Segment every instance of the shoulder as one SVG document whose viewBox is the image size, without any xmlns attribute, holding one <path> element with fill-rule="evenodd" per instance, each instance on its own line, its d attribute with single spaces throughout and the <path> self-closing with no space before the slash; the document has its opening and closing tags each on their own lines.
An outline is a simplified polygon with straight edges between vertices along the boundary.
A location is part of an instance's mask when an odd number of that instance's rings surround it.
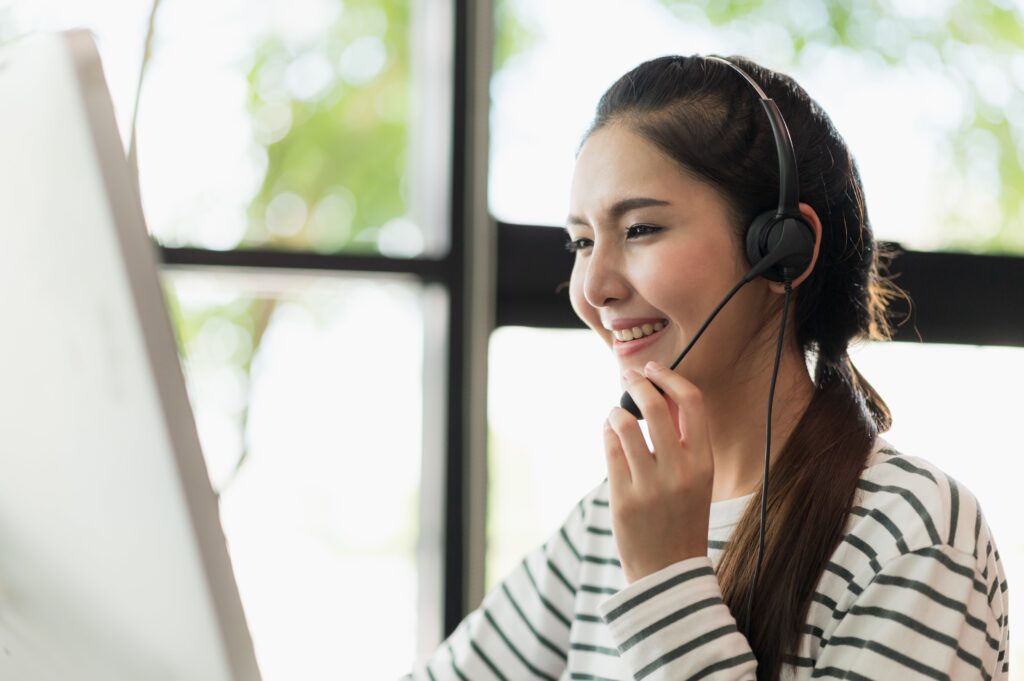
<svg viewBox="0 0 1024 681">
<path fill-rule="evenodd" d="M 902 555 L 938 547 L 947 548 L 974 559 L 980 569 L 996 550 L 979 501 L 970 489 L 927 459 L 900 451 L 880 436 L 867 460 L 854 498 L 848 532 L 870 542 L 882 563 Z"/>
<path fill-rule="evenodd" d="M 611 535 L 610 505 L 609 501 L 610 495 L 607 477 L 601 482 L 593 487 L 584 495 L 577 502 L 567 514 L 556 534 L 560 535 L 568 541 L 579 542 L 587 534 Z"/>
<path fill-rule="evenodd" d="M 969 488 L 928 460 L 899 450 L 880 437 L 862 470 L 844 537 L 830 564 L 834 572 L 848 577 L 849 594 L 836 593 L 836 601 L 847 596 L 856 602 L 872 587 L 875 595 L 856 610 L 919 612 L 915 617 L 935 618 L 929 626 L 938 626 L 951 611 L 962 614 L 966 621 L 963 636 L 976 636 L 969 629 L 983 634 L 985 656 L 1005 653 L 1008 634 L 1008 598 L 1006 577 L 996 544 L 979 501 Z"/>
</svg>

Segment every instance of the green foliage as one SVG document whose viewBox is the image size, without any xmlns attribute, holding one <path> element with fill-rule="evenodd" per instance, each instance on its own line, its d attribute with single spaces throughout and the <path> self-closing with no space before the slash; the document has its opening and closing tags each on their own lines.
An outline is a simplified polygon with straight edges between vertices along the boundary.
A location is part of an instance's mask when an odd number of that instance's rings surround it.
<svg viewBox="0 0 1024 681">
<path fill-rule="evenodd" d="M 341 0 L 337 20 L 309 44 L 290 44 L 277 34 L 268 35 L 253 53 L 247 75 L 249 109 L 265 144 L 267 164 L 264 178 L 248 209 L 249 225 L 241 247 L 265 246 L 328 252 L 375 252 L 380 226 L 406 213 L 406 162 L 410 108 L 409 1 L 403 0 Z M 190 357 L 204 328 L 209 322 L 229 323 L 246 338 L 229 362 L 248 375 L 280 301 L 272 297 L 253 297 L 242 293 L 228 302 L 183 310 L 172 287 L 164 286 L 182 357 Z M 268 208 L 281 195 L 289 196 L 294 229 L 273 231 L 267 227 Z M 302 88 L 301 81 L 325 66 L 330 69 L 322 88 Z M 238 416 L 243 433 L 248 431 L 248 404 Z M 247 443 L 239 454 L 236 472 L 246 460 L 249 451 Z M 375 72 L 371 64 L 383 48 L 384 60 Z M 353 58 L 353 46 L 363 57 Z"/>
<path fill-rule="evenodd" d="M 267 144 L 267 168 L 263 184 L 251 203 L 245 244 L 322 251 L 376 251 L 376 234 L 383 224 L 406 213 L 405 183 L 410 91 L 409 46 L 409 2 L 400 0 L 346 0 L 337 19 L 313 45 L 286 45 L 278 36 L 269 36 L 257 49 L 247 78 L 250 85 L 250 111 L 258 118 L 265 107 L 288 108 L 291 122 L 285 134 Z M 267 211 L 272 201 L 286 191 L 299 197 L 304 204 L 306 219 L 294 230 L 268 230 Z M 303 64 L 326 65 L 332 69 L 327 86 L 309 96 L 297 96 L 286 83 Z M 387 59 L 374 75 L 346 74 L 340 64 L 353 57 L 350 47 L 363 54 L 361 61 L 372 61 L 381 46 Z M 326 198 L 343 208 L 316 214 L 316 207 Z"/>
<path fill-rule="evenodd" d="M 964 118 L 945 141 L 947 155 L 953 159 L 962 180 L 969 179 L 969 160 L 979 139 L 994 139 L 998 151 L 994 176 L 998 189 L 998 215 L 980 216 L 951 210 L 941 224 L 950 249 L 995 253 L 1024 253 L 1024 129 L 988 98 L 991 79 L 977 78 L 979 69 L 987 69 L 1019 95 L 1010 105 L 1021 105 L 1021 85 L 1014 86 L 1012 59 L 1024 51 L 1024 13 L 1020 7 L 999 7 L 985 0 L 960 0 L 944 9 L 933 7 L 915 16 L 900 15 L 901 6 L 891 0 L 806 0 L 796 3 L 780 0 L 658 0 L 681 18 L 693 16 L 695 8 L 716 26 L 752 26 L 767 23 L 783 26 L 791 37 L 795 57 L 812 47 L 841 47 L 878 62 L 880 67 L 901 68 L 907 63 L 909 53 L 933 55 L 938 67 L 958 88 L 964 102 Z M 997 229 L 984 228 L 984 223 L 995 224 Z"/>
<path fill-rule="evenodd" d="M 508 60 L 516 55 L 526 52 L 537 43 L 540 37 L 539 31 L 535 27 L 528 24 L 525 18 L 516 11 L 517 6 L 514 0 L 494 0 L 493 18 L 494 22 L 494 45 L 493 70 L 497 73 L 505 66 Z"/>
<path fill-rule="evenodd" d="M 195 356 L 197 340 L 208 323 L 229 324 L 242 333 L 246 342 L 239 343 L 235 353 L 224 361 L 240 369 L 246 377 L 251 377 L 252 366 L 262 340 L 277 304 L 274 298 L 250 297 L 240 293 L 228 302 L 197 308 L 184 308 L 170 279 L 164 278 L 161 282 L 170 320 L 175 333 L 177 347 L 183 364 L 183 371 L 188 369 L 186 358 Z M 221 485 L 219 492 L 226 488 L 246 460 L 249 454 L 248 444 L 244 444 L 238 456 L 233 473 Z M 246 399 L 244 407 L 239 415 L 239 427 L 244 434 L 247 430 L 249 415 L 249 400 Z"/>
</svg>

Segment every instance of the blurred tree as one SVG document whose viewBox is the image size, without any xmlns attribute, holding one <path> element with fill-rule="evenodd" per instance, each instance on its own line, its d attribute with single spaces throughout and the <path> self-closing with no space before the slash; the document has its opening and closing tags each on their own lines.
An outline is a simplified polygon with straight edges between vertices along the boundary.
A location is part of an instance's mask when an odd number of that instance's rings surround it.
<svg viewBox="0 0 1024 681">
<path fill-rule="evenodd" d="M 244 240 L 246 245 L 267 245 L 321 251 L 377 252 L 381 233 L 407 212 L 407 161 L 411 95 L 409 39 L 410 0 L 347 0 L 335 21 L 315 43 L 296 49 L 271 35 L 257 48 L 248 77 L 250 107 L 269 158 L 263 185 L 249 208 L 250 226 Z M 537 36 L 516 13 L 510 0 L 495 0 L 495 65 L 499 70 L 508 58 L 526 51 Z"/>
<path fill-rule="evenodd" d="M 520 13 L 515 0 L 494 0 L 494 49 L 493 66 L 496 73 L 502 70 L 509 59 L 528 50 L 539 42 L 540 36 L 539 30 L 529 22 L 529 18 Z"/>
<path fill-rule="evenodd" d="M 407 207 L 407 165 L 411 93 L 409 40 L 410 0 L 345 0 L 335 20 L 313 43 L 299 47 L 287 44 L 280 36 L 270 35 L 256 48 L 247 77 L 249 85 L 249 108 L 268 159 L 264 180 L 248 211 L 249 225 L 242 246 L 266 246 L 327 252 L 378 252 L 381 230 L 403 218 Z M 236 303 L 188 316 L 175 304 L 180 345 L 186 355 L 208 316 L 223 315 L 249 334 L 248 350 L 234 359 L 248 375 L 277 303 L 272 299 L 241 299 Z M 495 63 L 499 69 L 507 59 L 528 49 L 537 36 L 513 10 L 511 0 L 498 0 L 495 9 L 496 46 Z M 236 472 L 249 455 L 246 444 L 239 454 Z M 248 407 L 240 414 L 242 432 L 247 432 Z"/>
<path fill-rule="evenodd" d="M 199 396 L 191 393 L 195 388 L 196 377 L 191 375 L 190 359 L 197 355 L 197 344 L 201 334 L 211 321 L 227 322 L 219 327 L 222 333 L 232 330 L 243 334 L 246 342 L 237 343 L 231 356 L 224 358 L 224 362 L 240 370 L 240 375 L 245 377 L 244 389 L 247 393 L 238 416 L 238 427 L 241 434 L 241 450 L 235 453 L 236 458 L 233 468 L 220 479 L 211 481 L 218 495 L 224 491 L 236 476 L 250 454 L 248 434 L 251 375 L 252 367 L 260 345 L 279 301 L 269 297 L 249 297 L 240 293 L 228 302 L 203 306 L 183 305 L 171 283 L 165 279 L 162 285 L 185 374 L 189 380 L 190 396 L 194 410 Z M 206 453 L 209 468 L 211 452 Z"/>
<path fill-rule="evenodd" d="M 248 76 L 250 109 L 269 160 L 262 186 L 250 205 L 245 245 L 260 245 L 327 252 L 339 251 L 376 252 L 381 230 L 406 213 L 408 131 L 410 92 L 409 37 L 409 0 L 346 0 L 333 23 L 311 45 L 289 45 L 277 35 L 268 36 L 255 52 Z"/>
<path fill-rule="evenodd" d="M 267 162 L 264 179 L 248 210 L 248 227 L 241 247 L 267 247 L 328 252 L 377 252 L 381 231 L 406 213 L 407 156 L 410 86 L 409 51 L 409 0 L 339 0 L 336 18 L 310 43 L 297 45 L 271 33 L 255 48 L 247 76 L 249 109 L 258 141 L 266 150 Z M 234 302 L 197 311 L 184 311 L 169 287 L 181 351 L 187 358 L 201 329 L 210 318 L 221 317 L 245 331 L 250 342 L 231 359 L 248 377 L 264 334 L 272 322 L 277 299 L 240 297 Z M 239 418 L 243 444 L 234 472 L 219 486 L 222 492 L 248 458 L 248 398 Z"/>
<path fill-rule="evenodd" d="M 1024 9 L 1019 5 L 981 0 L 961 0 L 945 3 L 910 3 L 891 0 L 803 0 L 797 3 L 783 0 L 657 0 L 683 20 L 699 15 L 707 18 L 713 25 L 743 28 L 771 24 L 781 27 L 789 36 L 795 58 L 817 48 L 849 50 L 881 69 L 895 69 L 918 65 L 942 73 L 958 90 L 962 103 L 962 117 L 943 142 L 954 173 L 935 194 L 941 197 L 958 197 L 944 204 L 945 214 L 941 226 L 948 249 L 995 253 L 1024 253 L 1024 99 Z M 977 203 L 969 195 L 981 176 L 985 187 L 997 197 L 991 214 L 977 215 Z"/>
</svg>

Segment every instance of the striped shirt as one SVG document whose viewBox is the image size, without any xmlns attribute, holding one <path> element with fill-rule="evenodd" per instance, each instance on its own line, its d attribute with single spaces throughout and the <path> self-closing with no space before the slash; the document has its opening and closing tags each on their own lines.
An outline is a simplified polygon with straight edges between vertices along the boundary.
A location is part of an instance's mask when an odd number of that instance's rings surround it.
<svg viewBox="0 0 1024 681">
<path fill-rule="evenodd" d="M 978 502 L 968 489 L 925 460 L 900 453 L 879 436 L 862 473 L 845 533 L 817 584 L 797 654 L 782 665 L 782 680 L 824 677 L 856 679 L 1008 679 L 1007 585 L 997 549 Z M 612 532 L 607 479 L 581 500 L 557 532 L 497 585 L 428 660 L 404 678 L 420 680 L 567 679 L 608 680 L 755 679 L 756 659 L 722 598 L 715 570 L 730 534 L 753 495 L 712 503 L 709 527 L 709 555 L 683 560 L 627 585 Z"/>
</svg>

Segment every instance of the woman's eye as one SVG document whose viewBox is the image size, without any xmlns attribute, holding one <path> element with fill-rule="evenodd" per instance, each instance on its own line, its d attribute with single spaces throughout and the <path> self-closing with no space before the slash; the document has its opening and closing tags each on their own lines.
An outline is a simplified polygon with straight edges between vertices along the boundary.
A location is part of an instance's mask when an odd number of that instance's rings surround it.
<svg viewBox="0 0 1024 681">
<path fill-rule="evenodd" d="M 636 224 L 630 226 L 626 231 L 627 237 L 636 236 L 643 236 L 659 232 L 664 228 L 646 224 Z M 564 245 L 567 251 L 571 253 L 575 253 L 583 249 L 591 247 L 592 243 L 590 239 L 582 238 L 572 240 L 567 238 Z"/>
<path fill-rule="evenodd" d="M 574 253 L 589 246 L 591 244 L 583 242 L 589 242 L 589 239 L 582 238 L 574 240 L 567 239 L 564 245 L 567 251 Z"/>
<path fill-rule="evenodd" d="M 632 234 L 636 234 L 640 236 L 655 233 L 661 230 L 662 228 L 651 225 L 643 224 L 637 224 L 629 227 L 627 231 L 627 235 Z M 638 232 L 633 230 L 642 230 Z"/>
</svg>

